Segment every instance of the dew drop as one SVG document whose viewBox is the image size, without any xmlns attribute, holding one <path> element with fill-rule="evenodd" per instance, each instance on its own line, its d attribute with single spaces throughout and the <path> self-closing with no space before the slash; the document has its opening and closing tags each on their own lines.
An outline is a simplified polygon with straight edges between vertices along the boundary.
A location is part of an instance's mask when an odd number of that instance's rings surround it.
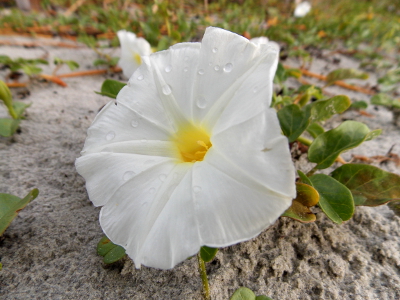
<svg viewBox="0 0 400 300">
<path fill-rule="evenodd" d="M 131 122 L 131 126 L 135 128 L 139 125 L 139 121 L 137 119 L 133 119 Z"/>
<path fill-rule="evenodd" d="M 171 73 L 172 68 L 172 67 L 173 66 L 169 65 L 165 67 L 165 72 L 169 73 L 170 71 Z"/>
<path fill-rule="evenodd" d="M 132 171 L 128 171 L 124 173 L 123 176 L 123 180 L 126 181 L 133 177 L 135 174 L 136 173 Z"/>
<path fill-rule="evenodd" d="M 219 65 L 215 65 L 214 68 L 215 71 L 219 71 L 220 70 L 220 66 Z"/>
<path fill-rule="evenodd" d="M 233 67 L 233 64 L 232 63 L 228 63 L 224 66 L 223 70 L 228 73 L 232 71 Z"/>
<path fill-rule="evenodd" d="M 137 80 L 141 81 L 142 79 L 143 81 L 144 77 L 143 75 L 139 75 L 137 78 Z"/>
<path fill-rule="evenodd" d="M 194 186 L 193 189 L 194 193 L 196 193 L 196 194 L 201 192 L 202 188 L 199 186 Z"/>
<path fill-rule="evenodd" d="M 188 70 L 188 68 L 186 67 L 182 70 L 185 72 L 189 71 Z"/>
<path fill-rule="evenodd" d="M 207 103 L 206 102 L 205 98 L 203 96 L 199 96 L 196 101 L 196 105 L 200 108 L 202 109 L 205 108 Z"/>
<path fill-rule="evenodd" d="M 214 64 L 211 62 L 209 62 L 209 66 L 212 66 Z"/>
<path fill-rule="evenodd" d="M 159 174 L 159 179 L 163 182 L 164 182 L 167 176 L 168 175 L 162 174 L 160 176 Z"/>
<path fill-rule="evenodd" d="M 152 188 L 149 190 L 150 194 L 154 194 L 156 191 L 156 189 L 154 188 Z"/>
<path fill-rule="evenodd" d="M 213 53 L 217 53 L 218 49 L 219 48 L 214 47 L 212 50 Z"/>
<path fill-rule="evenodd" d="M 205 73 L 204 70 L 205 69 L 200 69 L 198 72 L 199 75 L 203 75 Z"/>
<path fill-rule="evenodd" d="M 170 95 L 172 91 L 171 90 L 170 86 L 168 85 L 164 85 L 162 88 L 162 92 L 166 95 Z"/>
<path fill-rule="evenodd" d="M 253 88 L 253 93 L 257 93 L 258 91 L 258 87 L 257 86 Z"/>
<path fill-rule="evenodd" d="M 113 139 L 114 139 L 115 135 L 115 132 L 111 131 L 108 133 L 107 132 L 106 139 L 108 141 L 109 141 Z"/>
</svg>

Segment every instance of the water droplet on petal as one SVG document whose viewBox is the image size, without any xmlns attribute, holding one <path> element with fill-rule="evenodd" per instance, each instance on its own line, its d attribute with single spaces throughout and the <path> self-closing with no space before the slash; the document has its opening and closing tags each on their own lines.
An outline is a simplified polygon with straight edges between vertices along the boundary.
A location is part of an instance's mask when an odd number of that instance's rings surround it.
<svg viewBox="0 0 400 300">
<path fill-rule="evenodd" d="M 253 93 L 257 93 L 258 91 L 258 87 L 257 86 L 253 88 Z"/>
<path fill-rule="evenodd" d="M 219 71 L 220 70 L 220 66 L 219 65 L 215 65 L 214 68 L 215 71 Z"/>
<path fill-rule="evenodd" d="M 170 71 L 171 73 L 172 68 L 172 67 L 173 66 L 169 65 L 165 67 L 165 72 L 169 73 Z"/>
<path fill-rule="evenodd" d="M 218 50 L 218 48 L 214 47 L 212 50 L 213 53 L 216 53 Z"/>
<path fill-rule="evenodd" d="M 232 63 L 228 63 L 224 66 L 223 70 L 228 73 L 232 71 L 233 67 L 233 64 Z"/>
<path fill-rule="evenodd" d="M 205 108 L 207 103 L 204 97 L 203 96 L 199 96 L 196 101 L 196 105 L 200 108 L 202 109 Z"/>
<path fill-rule="evenodd" d="M 111 131 L 108 133 L 107 132 L 106 139 L 108 141 L 109 141 L 113 139 L 114 139 L 115 135 L 115 132 Z"/>
<path fill-rule="evenodd" d="M 172 91 L 171 90 L 170 86 L 168 85 L 164 85 L 162 88 L 162 92 L 166 95 L 170 95 Z"/>
<path fill-rule="evenodd" d="M 133 119 L 131 122 L 131 126 L 135 128 L 139 125 L 139 121 L 137 119 Z"/>
<path fill-rule="evenodd" d="M 212 66 L 214 64 L 211 62 L 209 62 L 209 66 Z"/>
<path fill-rule="evenodd" d="M 159 174 L 159 179 L 163 182 L 164 182 L 167 176 L 168 175 L 162 174 L 160 176 Z"/>
<path fill-rule="evenodd" d="M 194 186 L 193 189 L 194 193 L 196 193 L 196 194 L 200 192 L 201 192 L 202 188 L 199 186 Z"/>
<path fill-rule="evenodd" d="M 142 79 L 143 81 L 144 77 L 143 75 L 139 75 L 137 78 L 137 80 L 141 81 Z"/>
<path fill-rule="evenodd" d="M 146 140 L 148 139 L 145 138 L 141 139 L 142 144 L 143 143 L 146 143 L 148 141 Z"/>
<path fill-rule="evenodd" d="M 198 72 L 199 75 L 203 75 L 205 73 L 204 70 L 205 69 L 200 69 Z"/>
<path fill-rule="evenodd" d="M 148 202 L 144 202 L 141 204 L 143 207 L 147 206 Z"/>
<path fill-rule="evenodd" d="M 132 178 L 135 174 L 136 173 L 132 171 L 128 171 L 124 173 L 123 176 L 123 180 L 126 181 Z"/>
<path fill-rule="evenodd" d="M 188 70 L 188 68 L 186 67 L 182 70 L 185 72 L 189 71 Z"/>
<path fill-rule="evenodd" d="M 150 194 L 154 194 L 156 191 L 156 189 L 154 188 L 152 188 L 149 190 Z"/>
</svg>

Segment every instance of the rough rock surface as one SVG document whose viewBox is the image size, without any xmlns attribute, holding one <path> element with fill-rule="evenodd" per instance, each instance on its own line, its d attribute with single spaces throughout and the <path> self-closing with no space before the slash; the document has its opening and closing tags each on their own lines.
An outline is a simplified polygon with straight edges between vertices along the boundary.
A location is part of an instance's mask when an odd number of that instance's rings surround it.
<svg viewBox="0 0 400 300">
<path fill-rule="evenodd" d="M 31 102 L 32 106 L 27 110 L 27 118 L 21 124 L 21 131 L 12 138 L 0 138 L 0 192 L 23 196 L 34 187 L 40 189 L 40 195 L 22 211 L 0 239 L 0 259 L 4 269 L 0 273 L 0 299 L 201 299 L 201 282 L 197 272 L 197 258 L 190 258 L 172 270 L 164 271 L 144 267 L 137 271 L 129 259 L 106 266 L 96 252 L 96 244 L 103 235 L 98 222 L 99 208 L 94 208 L 87 196 L 83 179 L 75 171 L 74 162 L 83 146 L 87 129 L 98 111 L 109 99 L 96 94 L 106 76 L 66 78 L 68 88 L 46 83 L 35 83 L 29 89 L 31 94 L 21 101 Z M 336 225 L 315 208 L 319 220 L 311 224 L 302 224 L 283 217 L 256 238 L 221 250 L 213 262 L 207 264 L 212 296 L 214 300 L 227 299 L 240 286 L 250 287 L 258 294 L 264 294 L 278 300 L 307 299 L 383 299 L 400 299 L 400 220 L 385 206 L 377 208 L 357 208 L 354 218 L 342 225 Z M 392 114 L 381 106 L 377 112 L 371 106 L 368 111 L 375 116 L 371 119 L 352 111 L 336 118 L 328 125 L 335 128 L 344 117 L 367 123 L 371 129 L 384 128 L 383 135 L 345 154 L 344 158 L 350 160 L 351 154 L 368 155 L 384 155 L 400 138 L 399 128 L 392 125 Z M 92 51 L 84 48 L 76 49 L 45 48 L 50 56 L 77 60 L 85 70 L 96 57 Z M 26 49 L 15 47 L 1 47 L 1 53 L 14 57 L 38 57 L 44 53 L 41 49 Z M 335 66 L 325 60 L 314 60 L 313 70 L 322 73 Z M 365 96 L 330 87 L 332 93 L 344 93 L 359 99 L 368 99 Z M 379 167 L 400 174 L 399 170 L 393 162 Z M 342 56 L 341 67 L 353 66 L 357 63 Z M 307 170 L 311 167 L 302 159 L 300 168 Z M 400 154 L 400 145 L 396 144 L 393 153 Z M 51 73 L 51 67 L 46 67 L 44 72 Z"/>
</svg>

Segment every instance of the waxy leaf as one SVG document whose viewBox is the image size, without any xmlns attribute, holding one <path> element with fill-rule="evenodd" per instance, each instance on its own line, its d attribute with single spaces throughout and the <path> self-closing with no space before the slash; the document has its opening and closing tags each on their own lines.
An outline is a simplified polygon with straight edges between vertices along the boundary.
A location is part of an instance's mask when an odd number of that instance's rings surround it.
<svg viewBox="0 0 400 300">
<path fill-rule="evenodd" d="M 353 199 L 352 194 L 348 188 L 333 178 L 327 175 L 323 174 L 317 174 L 308 178 L 311 180 L 313 186 L 319 193 L 320 197 L 318 205 L 331 220 L 336 223 L 339 224 L 350 219 L 354 213 L 355 208 Z"/>
<path fill-rule="evenodd" d="M 308 105 L 312 106 L 311 111 L 310 122 L 315 122 L 327 120 L 335 114 L 339 114 L 343 112 L 349 108 L 351 104 L 351 101 L 349 97 L 343 95 L 339 95 L 326 100 L 321 101 L 317 101 Z"/>
<path fill-rule="evenodd" d="M 388 106 L 386 107 L 400 108 L 400 100 L 391 98 L 389 95 L 385 94 L 378 94 L 371 97 L 371 103 L 377 105 Z"/>
<path fill-rule="evenodd" d="M 3 118 L 1 119 L 0 120 L 0 135 L 4 137 L 8 137 L 13 135 L 18 128 L 20 121 L 21 120 L 15 119 L 9 119 Z"/>
<path fill-rule="evenodd" d="M 30 202 L 38 196 L 39 192 L 37 189 L 33 189 L 22 199 L 16 196 L 8 194 L 1 193 L 0 196 L 0 237 L 6 229 L 19 212 L 21 210 Z"/>
<path fill-rule="evenodd" d="M 307 132 L 314 138 L 315 138 L 319 135 L 325 132 L 323 127 L 321 126 L 317 123 L 311 123 L 307 128 Z"/>
<path fill-rule="evenodd" d="M 335 128 L 317 136 L 309 148 L 308 155 L 310 161 L 318 164 L 316 169 L 322 169 L 327 168 L 332 165 L 341 152 L 351 149 L 361 144 L 368 137 L 370 132 L 368 127 L 362 123 L 354 121 L 345 121 L 336 128 Z"/>
<path fill-rule="evenodd" d="M 314 206 L 318 203 L 319 199 L 319 195 L 317 191 L 312 186 L 302 183 L 296 183 L 297 196 L 293 200 L 292 205 L 281 215 L 283 216 L 292 218 L 303 223 L 308 223 L 316 221 L 316 217 L 309 209 L 309 207 Z"/>
<path fill-rule="evenodd" d="M 326 78 L 326 85 L 330 85 L 334 83 L 335 81 L 349 79 L 368 79 L 369 75 L 366 73 L 359 71 L 355 69 L 336 69 L 328 74 Z"/>
<path fill-rule="evenodd" d="M 256 300 L 256 296 L 253 291 L 245 287 L 240 287 L 242 288 L 237 289 L 234 293 L 230 299 L 231 300 Z"/>
<path fill-rule="evenodd" d="M 302 182 L 311 186 L 312 186 L 312 184 L 310 180 L 307 176 L 307 175 L 302 172 L 303 171 L 298 170 L 297 172 L 298 172 L 301 182 Z"/>
<path fill-rule="evenodd" d="M 202 246 L 200 249 L 200 255 L 202 259 L 204 262 L 208 262 L 212 260 L 214 258 L 218 251 L 218 248 L 213 248 L 205 246 Z"/>
<path fill-rule="evenodd" d="M 331 176 L 343 184 L 352 192 L 355 204 L 355 205 L 376 206 L 384 204 L 392 200 L 400 200 L 400 176 L 393 173 L 387 172 L 379 168 L 373 166 L 361 164 L 345 164 L 332 172 Z"/>
<path fill-rule="evenodd" d="M 278 116 L 283 133 L 287 136 L 290 142 L 295 141 L 303 132 L 307 128 L 309 124 L 309 118 L 310 114 L 307 110 L 305 111 L 301 110 L 299 106 L 295 104 L 291 104 L 284 107 L 277 112 Z"/>
<path fill-rule="evenodd" d="M 360 110 L 361 109 L 366 109 L 368 107 L 368 103 L 364 101 L 356 101 L 352 102 L 352 103 L 350 107 L 352 109 Z"/>
<path fill-rule="evenodd" d="M 125 256 L 126 255 L 125 250 L 124 248 L 111 242 L 105 235 L 99 242 L 97 246 L 97 252 L 99 255 L 104 257 L 103 259 L 104 263 L 108 264 L 113 263 L 119 260 Z"/>
<path fill-rule="evenodd" d="M 101 92 L 95 92 L 98 94 L 109 97 L 115 99 L 120 90 L 127 84 L 124 83 L 119 81 L 108 79 L 106 79 L 103 83 L 101 88 Z"/>
</svg>

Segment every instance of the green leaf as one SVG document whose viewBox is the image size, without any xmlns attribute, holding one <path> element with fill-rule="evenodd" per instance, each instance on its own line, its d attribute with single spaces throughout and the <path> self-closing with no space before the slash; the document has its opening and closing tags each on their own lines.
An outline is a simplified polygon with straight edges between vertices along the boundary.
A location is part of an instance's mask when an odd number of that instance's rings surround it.
<svg viewBox="0 0 400 300">
<path fill-rule="evenodd" d="M 16 101 L 15 100 L 12 104 L 13 107 L 18 119 L 20 119 L 26 109 L 27 108 L 31 106 L 31 103 L 27 103 Z"/>
<path fill-rule="evenodd" d="M 352 109 L 360 110 L 361 109 L 366 109 L 368 107 L 368 103 L 364 101 L 356 101 L 352 102 L 352 103 L 350 107 Z"/>
<path fill-rule="evenodd" d="M 0 196 L 0 237 L 15 217 L 16 217 L 20 210 L 22 210 L 26 205 L 37 197 L 39 193 L 38 189 L 33 189 L 22 199 L 16 196 L 8 194 L 1 193 Z"/>
<path fill-rule="evenodd" d="M 299 106 L 295 104 L 291 104 L 284 107 L 277 112 L 278 116 L 283 133 L 287 136 L 290 142 L 295 141 L 303 132 L 307 128 L 309 124 L 309 118 L 310 114 L 308 109 L 305 111 L 301 110 Z"/>
<path fill-rule="evenodd" d="M 297 197 L 293 199 L 292 204 L 281 216 L 289 217 L 303 223 L 308 223 L 316 221 L 316 217 L 309 209 L 309 207 L 314 206 L 318 203 L 319 199 L 319 195 L 316 189 L 309 185 L 302 183 L 296 183 Z"/>
<path fill-rule="evenodd" d="M 318 203 L 320 207 L 329 218 L 335 223 L 339 224 L 350 219 L 354 213 L 355 208 L 353 199 L 352 194 L 348 188 L 333 178 L 327 175 L 323 174 L 317 174 L 310 177 L 309 178 L 311 181 L 314 188 L 319 192 L 320 198 Z"/>
<path fill-rule="evenodd" d="M 352 192 L 355 204 L 355 205 L 374 206 L 381 205 L 393 200 L 400 200 L 400 176 L 393 173 L 387 172 L 379 168 L 373 166 L 361 164 L 345 164 L 332 172 L 331 176 L 343 184 Z"/>
<path fill-rule="evenodd" d="M 331 98 L 327 100 L 313 102 L 312 104 L 308 104 L 312 106 L 311 111 L 310 122 L 314 122 L 323 121 L 328 119 L 335 114 L 339 114 L 343 112 L 349 108 L 351 104 L 351 101 L 349 97 L 343 95 L 339 95 Z"/>
<path fill-rule="evenodd" d="M 120 90 L 127 84 L 124 83 L 119 81 L 108 79 L 106 79 L 103 83 L 101 88 L 101 92 L 95 92 L 98 94 L 109 97 L 115 99 Z"/>
<path fill-rule="evenodd" d="M 371 103 L 375 105 L 379 105 L 396 108 L 400 108 L 400 99 L 392 99 L 389 95 L 385 94 L 375 94 L 371 99 Z"/>
<path fill-rule="evenodd" d="M 317 123 L 311 123 L 307 128 L 307 132 L 314 138 L 315 138 L 319 135 L 325 132 L 323 127 L 321 126 Z"/>
<path fill-rule="evenodd" d="M 395 200 L 393 201 L 392 201 L 388 203 L 388 207 L 398 216 L 400 216 L 400 200 Z"/>
<path fill-rule="evenodd" d="M 15 119 L 9 119 L 4 118 L 0 119 L 0 135 L 4 137 L 8 137 L 13 135 L 18 128 L 20 121 L 19 119 L 13 120 Z"/>
<path fill-rule="evenodd" d="M 99 255 L 104 257 L 103 259 L 104 263 L 109 264 L 117 261 L 122 258 L 126 255 L 125 250 L 124 248 L 111 242 L 105 235 L 98 243 L 97 246 L 97 252 Z"/>
<path fill-rule="evenodd" d="M 204 262 L 208 262 L 212 260 L 214 258 L 218 251 L 218 248 L 213 248 L 206 246 L 202 246 L 200 249 L 200 256 Z"/>
<path fill-rule="evenodd" d="M 365 141 L 369 141 L 375 138 L 381 134 L 382 133 L 382 129 L 375 129 L 377 130 L 370 131 L 367 135 L 365 139 Z"/>
<path fill-rule="evenodd" d="M 117 246 L 113 248 L 104 256 L 103 262 L 104 260 L 104 263 L 109 264 L 113 263 L 123 258 L 126 254 L 125 250 L 124 248 L 120 246 Z"/>
<path fill-rule="evenodd" d="M 307 175 L 302 172 L 302 171 L 299 170 L 297 171 L 302 182 L 311 186 L 312 186 L 312 184 L 310 180 L 307 176 Z"/>
<path fill-rule="evenodd" d="M 65 62 L 70 69 L 72 71 L 78 68 L 79 68 L 79 64 L 76 62 L 72 60 L 67 60 L 69 61 L 65 61 Z"/>
<path fill-rule="evenodd" d="M 240 287 L 242 288 L 237 289 L 234 293 L 230 299 L 231 300 L 256 300 L 256 296 L 253 291 L 245 287 Z"/>
<path fill-rule="evenodd" d="M 12 97 L 10 89 L 8 87 L 4 81 L 0 80 L 0 100 L 2 100 L 6 106 L 8 108 L 12 106 Z"/>
<path fill-rule="evenodd" d="M 344 69 L 337 69 L 331 72 L 327 75 L 326 81 L 326 85 L 330 85 L 334 83 L 335 81 L 349 79 L 366 79 L 369 77 L 367 73 L 362 72 L 355 69 L 346 69 L 342 68 Z"/>
<path fill-rule="evenodd" d="M 335 128 L 317 136 L 309 148 L 308 155 L 310 161 L 318 164 L 316 169 L 323 169 L 332 165 L 341 152 L 351 149 L 359 145 L 368 137 L 370 132 L 368 127 L 362 123 L 354 121 L 344 121 L 342 124 Z"/>
</svg>

